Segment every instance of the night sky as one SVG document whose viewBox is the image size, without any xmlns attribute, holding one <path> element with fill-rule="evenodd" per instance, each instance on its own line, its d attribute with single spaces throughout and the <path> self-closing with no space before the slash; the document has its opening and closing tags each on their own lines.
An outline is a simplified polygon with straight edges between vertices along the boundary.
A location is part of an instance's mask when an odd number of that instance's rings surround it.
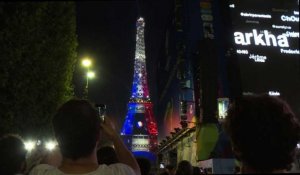
<svg viewBox="0 0 300 175">
<path fill-rule="evenodd" d="M 115 121 L 117 129 L 120 130 L 126 115 L 127 107 L 127 103 L 131 94 L 131 90 L 133 75 L 133 69 L 135 45 L 135 35 L 136 31 L 135 24 L 139 16 L 143 16 L 146 22 L 145 31 L 146 52 L 148 80 L 151 98 L 155 108 L 156 94 L 156 86 L 155 61 L 162 58 L 164 45 L 165 29 L 167 22 L 167 18 L 170 13 L 172 4 L 170 0 L 156 1 L 147 0 L 145 1 L 99 1 L 88 2 L 84 1 L 76 3 L 77 17 L 78 51 L 78 59 L 88 56 L 92 58 L 93 64 L 91 70 L 95 70 L 96 78 L 89 81 L 89 98 L 92 102 L 99 103 L 103 103 L 107 105 L 107 114 Z M 85 76 L 85 69 L 80 64 L 79 60 L 74 75 L 75 96 L 82 96 L 83 89 L 86 81 Z"/>
</svg>

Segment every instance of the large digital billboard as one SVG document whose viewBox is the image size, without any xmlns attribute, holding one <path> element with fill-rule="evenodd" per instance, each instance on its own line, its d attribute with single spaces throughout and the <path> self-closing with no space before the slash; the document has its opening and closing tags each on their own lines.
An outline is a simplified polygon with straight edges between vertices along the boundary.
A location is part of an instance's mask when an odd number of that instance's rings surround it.
<svg viewBox="0 0 300 175">
<path fill-rule="evenodd" d="M 229 5 L 231 13 L 232 23 L 233 27 L 232 40 L 234 44 L 240 67 L 242 89 L 244 93 L 268 93 L 271 95 L 279 95 L 290 103 L 293 109 L 296 113 L 300 114 L 300 57 L 299 48 L 299 0 L 231 0 Z"/>
</svg>

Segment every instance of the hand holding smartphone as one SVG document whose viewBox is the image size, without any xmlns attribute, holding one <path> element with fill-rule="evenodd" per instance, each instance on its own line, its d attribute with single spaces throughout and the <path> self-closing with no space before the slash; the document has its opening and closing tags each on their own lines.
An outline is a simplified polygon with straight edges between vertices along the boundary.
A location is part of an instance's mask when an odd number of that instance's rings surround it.
<svg viewBox="0 0 300 175">
<path fill-rule="evenodd" d="M 98 111 L 98 115 L 102 124 L 103 123 L 105 122 L 106 105 L 105 104 L 97 104 L 95 105 Z"/>
</svg>

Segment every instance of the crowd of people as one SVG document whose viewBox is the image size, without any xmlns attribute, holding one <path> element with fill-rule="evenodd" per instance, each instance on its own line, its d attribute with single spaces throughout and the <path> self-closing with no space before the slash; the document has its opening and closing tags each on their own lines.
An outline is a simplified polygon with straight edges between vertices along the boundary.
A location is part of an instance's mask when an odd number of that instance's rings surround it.
<svg viewBox="0 0 300 175">
<path fill-rule="evenodd" d="M 52 123 L 54 132 L 58 145 L 54 150 L 50 152 L 45 151 L 43 147 L 37 147 L 28 157 L 24 143 L 20 136 L 12 134 L 5 134 L 0 139 L 0 175 L 59 175 L 70 174 L 95 175 L 99 174 L 110 175 L 197 175 L 206 173 L 201 168 L 194 166 L 188 161 L 184 160 L 179 162 L 178 165 L 169 165 L 164 169 L 157 173 L 150 171 L 153 169 L 150 160 L 143 158 L 135 158 L 125 145 L 119 135 L 114 128 L 113 123 L 107 118 L 101 122 L 93 105 L 86 100 L 76 99 L 72 99 L 62 105 L 52 119 Z M 231 140 L 233 150 L 236 158 L 241 164 L 239 173 L 282 173 L 286 172 L 290 169 L 295 157 L 295 152 L 297 144 L 300 139 L 300 125 L 299 120 L 292 111 L 287 103 L 277 97 L 273 97 L 266 95 L 244 96 L 234 100 L 228 111 L 228 115 L 224 124 L 224 127 Z M 99 148 L 99 143 L 103 134 L 112 141 L 113 146 L 107 146 Z"/>
</svg>

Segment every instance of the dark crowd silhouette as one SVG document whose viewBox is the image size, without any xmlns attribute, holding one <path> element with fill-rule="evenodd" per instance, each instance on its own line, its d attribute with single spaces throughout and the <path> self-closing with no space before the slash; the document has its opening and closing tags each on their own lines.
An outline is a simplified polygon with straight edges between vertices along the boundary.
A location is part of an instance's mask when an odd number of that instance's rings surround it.
<svg viewBox="0 0 300 175">
<path fill-rule="evenodd" d="M 47 151 L 43 146 L 39 145 L 33 151 L 28 152 L 25 148 L 24 142 L 21 137 L 15 134 L 5 134 L 0 139 L 0 175 L 44 175 L 83 174 L 95 175 L 99 174 L 114 175 L 190 175 L 208 174 L 211 173 L 205 168 L 193 165 L 187 160 L 182 160 L 176 165 L 169 164 L 166 167 L 158 168 L 146 158 L 140 157 L 135 157 L 127 148 L 108 117 L 106 117 L 104 122 L 101 121 L 93 105 L 88 100 L 75 99 L 71 99 L 61 106 L 57 111 L 52 120 L 53 129 L 57 143 L 53 150 Z M 230 138 L 236 159 L 240 162 L 240 166 L 235 168 L 232 173 L 286 173 L 290 170 L 295 159 L 297 144 L 300 138 L 300 125 L 299 120 L 285 101 L 279 98 L 266 95 L 253 95 L 236 98 L 230 106 L 224 125 L 226 131 Z M 113 145 L 100 147 L 99 143 L 103 134 L 112 141 Z"/>
</svg>

